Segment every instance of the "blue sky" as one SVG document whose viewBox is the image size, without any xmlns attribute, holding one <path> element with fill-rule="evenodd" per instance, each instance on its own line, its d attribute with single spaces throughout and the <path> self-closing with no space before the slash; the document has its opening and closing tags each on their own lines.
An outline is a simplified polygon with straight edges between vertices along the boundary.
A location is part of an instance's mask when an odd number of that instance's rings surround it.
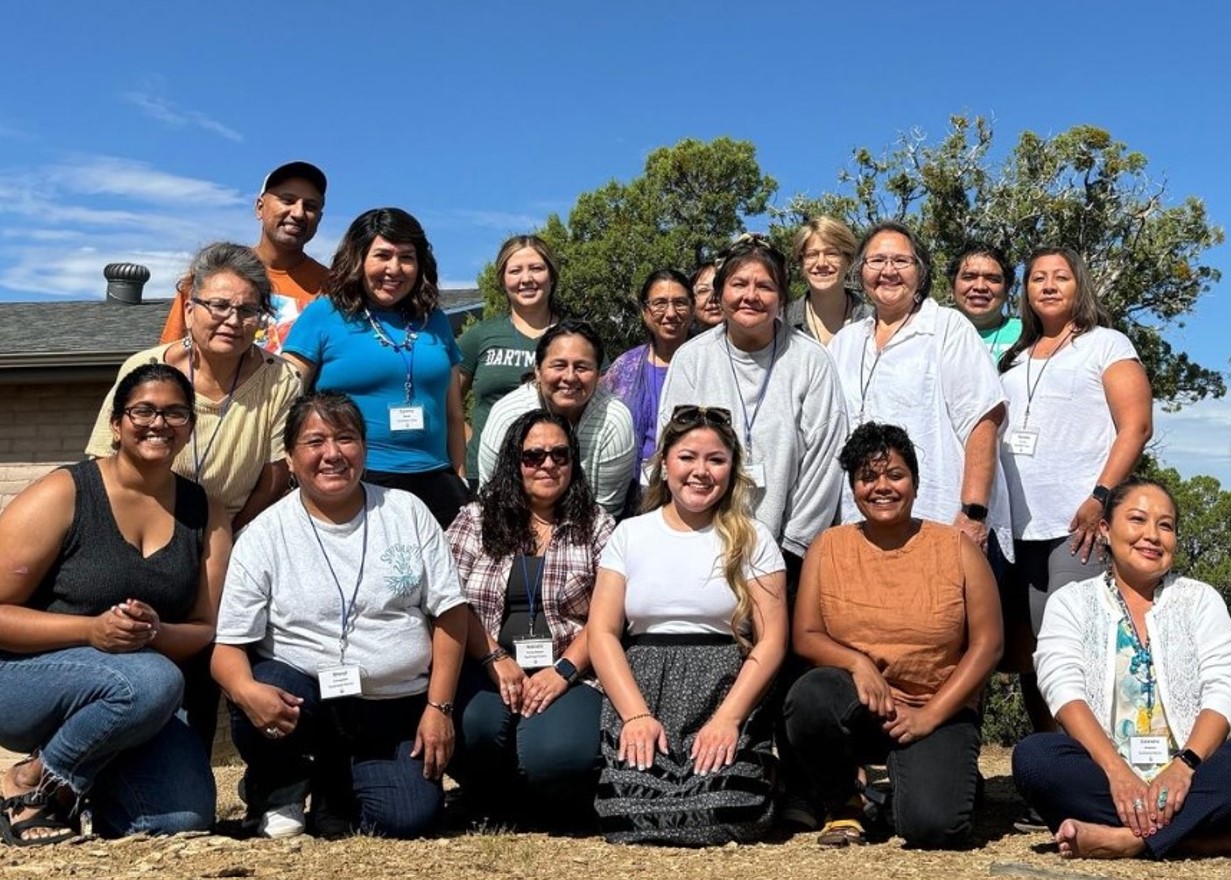
<svg viewBox="0 0 1231 880">
<path fill-rule="evenodd" d="M 216 238 L 256 241 L 251 205 L 264 173 L 285 160 L 304 157 L 322 166 L 331 178 L 325 220 L 309 251 L 327 263 L 338 235 L 358 212 L 382 204 L 403 206 L 424 221 L 447 285 L 469 285 L 506 235 L 527 230 L 609 179 L 635 177 L 651 149 L 681 140 L 726 135 L 755 142 L 761 167 L 780 184 L 777 203 L 830 190 L 856 145 L 881 150 L 907 129 L 939 137 L 953 112 L 993 117 L 1001 150 L 1026 129 L 1052 135 L 1080 123 L 1097 124 L 1150 158 L 1150 174 L 1166 181 L 1171 200 L 1200 196 L 1216 224 L 1231 225 L 1231 178 L 1226 173 L 1228 68 L 1225 41 L 1231 14 L 1214 4 L 1115 2 L 992 4 L 984 2 L 847 4 L 686 2 L 396 3 L 342 2 L 253 3 L 79 2 L 24 4 L 6 17 L 6 86 L 0 98 L 0 300 L 99 297 L 102 265 L 113 260 L 143 261 L 154 271 L 147 295 L 162 295 L 195 248 Z M 1231 487 L 1231 404 L 1218 400 L 1158 419 L 1159 454 L 1184 474 L 1211 473 Z M 1205 366 L 1227 370 L 1231 274 L 1169 338 Z M 1231 273 L 1231 246 L 1209 252 L 1209 263 Z"/>
</svg>

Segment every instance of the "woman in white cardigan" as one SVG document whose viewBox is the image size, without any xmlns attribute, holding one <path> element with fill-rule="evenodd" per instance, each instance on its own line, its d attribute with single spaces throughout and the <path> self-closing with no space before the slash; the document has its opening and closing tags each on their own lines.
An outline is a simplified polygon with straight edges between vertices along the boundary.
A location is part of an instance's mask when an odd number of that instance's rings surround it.
<svg viewBox="0 0 1231 880">
<path fill-rule="evenodd" d="M 1099 530 L 1112 561 L 1108 573 L 1064 586 L 1048 600 L 1034 658 L 1041 693 L 1064 732 L 1036 734 L 1023 740 L 1013 752 L 1013 773 L 1019 790 L 1053 830 L 1061 856 L 1103 858 L 1231 853 L 1231 748 L 1227 744 L 1231 711 L 1231 621 L 1224 601 L 1210 585 L 1171 574 L 1179 515 L 1173 496 L 1157 482 L 1132 478 L 1119 485 L 1108 496 Z"/>
</svg>

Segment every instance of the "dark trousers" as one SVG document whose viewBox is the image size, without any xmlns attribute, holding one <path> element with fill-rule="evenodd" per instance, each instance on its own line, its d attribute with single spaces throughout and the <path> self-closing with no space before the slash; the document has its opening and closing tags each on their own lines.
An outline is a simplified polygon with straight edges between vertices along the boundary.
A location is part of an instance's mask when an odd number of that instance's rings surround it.
<svg viewBox="0 0 1231 880">
<path fill-rule="evenodd" d="M 263 735 L 235 705 L 231 705 L 232 735 L 236 747 L 246 764 L 245 785 L 250 812 L 256 816 L 271 808 L 302 800 L 310 790 L 316 798 L 327 794 L 334 809 L 344 795 L 353 798 L 356 822 L 361 832 L 378 836 L 402 838 L 418 837 L 430 831 L 444 806 L 441 782 L 424 778 L 422 760 L 409 756 L 427 699 L 422 695 L 395 699 L 377 700 L 349 697 L 321 700 L 316 679 L 278 661 L 253 659 L 253 678 L 303 698 L 297 728 L 285 738 L 274 740 Z M 339 782 L 349 785 L 350 791 L 338 791 Z"/>
<path fill-rule="evenodd" d="M 426 505 L 443 529 L 447 529 L 452 523 L 461 507 L 471 500 L 470 490 L 466 482 L 451 467 L 438 470 L 418 473 L 400 473 L 369 470 L 365 472 L 363 479 L 368 482 L 388 488 L 403 490 L 412 493 Z"/>
<path fill-rule="evenodd" d="M 180 664 L 184 680 L 183 708 L 186 714 L 188 726 L 200 740 L 205 750 L 207 757 L 211 757 L 216 734 L 221 694 L 220 688 L 210 674 L 210 663 L 212 656 L 212 644 Z"/>
<path fill-rule="evenodd" d="M 892 817 L 896 833 L 911 846 L 931 848 L 955 848 L 967 844 L 978 783 L 978 758 L 981 741 L 977 713 L 964 709 L 921 740 L 901 745 L 883 732 L 882 721 L 861 705 L 851 674 L 836 668 L 819 666 L 802 675 L 788 693 L 784 707 L 785 730 L 796 756 L 824 807 L 833 810 L 847 802 L 857 791 L 857 768 L 862 763 L 887 763 L 892 787 Z"/>
<path fill-rule="evenodd" d="M 1111 796 L 1107 776 L 1078 741 L 1063 733 L 1037 733 L 1023 739 L 1014 749 L 1012 759 L 1014 781 L 1020 793 L 1038 812 L 1054 832 L 1066 818 L 1114 827 L 1122 826 Z M 1178 842 L 1195 833 L 1231 831 L 1231 744 L 1225 743 L 1196 769 L 1184 805 L 1168 825 L 1144 840 L 1147 852 L 1155 858 L 1163 858 Z"/>
<path fill-rule="evenodd" d="M 550 704 L 543 713 L 524 718 L 511 713 L 487 673 L 476 663 L 467 659 L 459 681 L 456 715 L 458 722 L 457 748 L 448 772 L 460 782 L 469 802 L 498 814 L 517 813 L 531 819 L 540 814 L 552 819 L 566 811 L 590 813 L 596 790 L 600 758 L 599 743 L 602 694 L 595 688 L 577 682 Z"/>
</svg>

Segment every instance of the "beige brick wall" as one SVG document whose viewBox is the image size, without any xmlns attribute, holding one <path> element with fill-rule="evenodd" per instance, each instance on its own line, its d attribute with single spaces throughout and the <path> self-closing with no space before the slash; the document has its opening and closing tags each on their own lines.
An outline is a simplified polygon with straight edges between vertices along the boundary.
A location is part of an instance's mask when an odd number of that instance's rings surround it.
<svg viewBox="0 0 1231 880">
<path fill-rule="evenodd" d="M 30 482 L 57 465 L 79 460 L 99 409 L 110 387 L 106 382 L 0 385 L 0 510 Z"/>
</svg>

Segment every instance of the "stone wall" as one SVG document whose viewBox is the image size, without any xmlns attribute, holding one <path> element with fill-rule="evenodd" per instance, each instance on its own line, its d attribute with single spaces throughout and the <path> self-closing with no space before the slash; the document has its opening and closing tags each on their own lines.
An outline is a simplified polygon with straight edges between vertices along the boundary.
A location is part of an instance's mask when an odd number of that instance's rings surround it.
<svg viewBox="0 0 1231 880">
<path fill-rule="evenodd" d="M 101 405 L 110 388 L 107 382 L 39 383 L 0 386 L 0 510 L 30 482 L 58 465 L 83 459 L 83 450 Z"/>
</svg>

